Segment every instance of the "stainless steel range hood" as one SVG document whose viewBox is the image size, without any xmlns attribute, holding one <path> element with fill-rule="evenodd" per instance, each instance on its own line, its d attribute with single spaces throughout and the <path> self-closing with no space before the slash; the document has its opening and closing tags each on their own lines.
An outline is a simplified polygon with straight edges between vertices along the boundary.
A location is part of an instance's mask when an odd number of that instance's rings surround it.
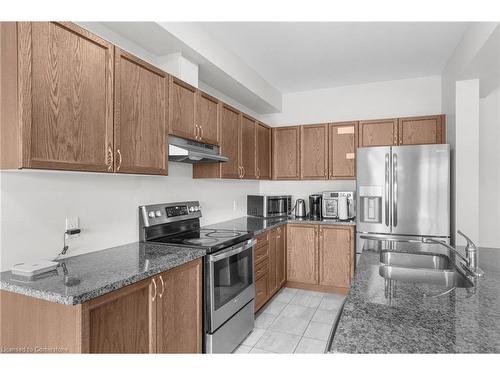
<svg viewBox="0 0 500 375">
<path fill-rule="evenodd" d="M 228 158 L 219 154 L 219 148 L 218 146 L 206 144 L 190 140 L 187 140 L 172 136 L 168 136 L 169 150 L 169 160 L 171 161 L 189 163 L 208 163 L 225 162 L 229 160 Z"/>
</svg>

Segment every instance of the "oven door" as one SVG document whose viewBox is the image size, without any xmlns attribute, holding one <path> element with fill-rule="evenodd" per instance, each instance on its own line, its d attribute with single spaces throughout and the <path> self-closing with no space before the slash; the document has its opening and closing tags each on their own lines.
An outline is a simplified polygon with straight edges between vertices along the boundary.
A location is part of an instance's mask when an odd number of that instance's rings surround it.
<svg viewBox="0 0 500 375">
<path fill-rule="evenodd" d="M 253 247 L 257 241 L 251 239 L 214 254 L 207 256 L 206 261 L 207 272 L 206 273 L 206 289 L 207 297 L 206 302 L 207 324 L 208 332 L 212 333 L 255 297 L 253 261 Z"/>
</svg>

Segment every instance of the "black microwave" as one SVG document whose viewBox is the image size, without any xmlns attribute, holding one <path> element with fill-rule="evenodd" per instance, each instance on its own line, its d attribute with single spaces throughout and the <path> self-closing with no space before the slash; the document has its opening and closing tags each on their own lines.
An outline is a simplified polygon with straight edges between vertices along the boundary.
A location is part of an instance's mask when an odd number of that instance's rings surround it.
<svg viewBox="0 0 500 375">
<path fill-rule="evenodd" d="M 287 216 L 293 208 L 292 205 L 292 195 L 247 195 L 247 215 L 267 218 L 270 217 L 276 217 Z"/>
</svg>

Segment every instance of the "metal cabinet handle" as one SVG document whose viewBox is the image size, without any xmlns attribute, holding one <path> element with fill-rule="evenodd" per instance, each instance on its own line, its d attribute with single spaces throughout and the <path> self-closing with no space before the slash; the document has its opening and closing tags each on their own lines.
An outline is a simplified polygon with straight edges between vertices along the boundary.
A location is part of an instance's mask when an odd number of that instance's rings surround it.
<svg viewBox="0 0 500 375">
<path fill-rule="evenodd" d="M 107 154 L 107 158 L 106 163 L 108 167 L 107 169 L 111 172 L 113 169 L 113 153 L 111 145 L 108 145 Z"/>
<path fill-rule="evenodd" d="M 397 154 L 393 154 L 393 207 L 393 212 L 392 216 L 393 226 L 397 227 L 398 216 L 397 211 L 398 207 L 398 187 L 397 166 Z"/>
<path fill-rule="evenodd" d="M 121 167 L 122 163 L 122 157 L 120 149 L 118 149 L 117 152 L 118 165 L 116 170 L 119 171 Z"/>
<path fill-rule="evenodd" d="M 152 281 L 154 288 L 154 294 L 152 298 L 152 301 L 155 301 L 157 294 L 157 285 L 155 280 L 153 277 Z"/>
<path fill-rule="evenodd" d="M 162 298 L 163 295 L 165 290 L 165 285 L 164 281 L 162 277 L 162 275 L 160 275 L 160 278 L 159 276 L 161 282 L 162 288 L 162 289 L 159 295 L 159 298 Z"/>
<path fill-rule="evenodd" d="M 389 227 L 389 173 L 390 175 L 389 166 L 389 155 L 390 154 L 386 153 L 385 158 L 385 225 Z"/>
<path fill-rule="evenodd" d="M 199 136 L 200 140 L 203 139 L 203 133 L 204 135 L 203 131 L 203 127 L 201 126 L 199 126 L 200 132 L 200 138 Z"/>
<path fill-rule="evenodd" d="M 243 166 L 241 167 L 242 169 L 242 176 L 241 177 L 243 178 L 245 174 L 245 170 Z"/>
</svg>

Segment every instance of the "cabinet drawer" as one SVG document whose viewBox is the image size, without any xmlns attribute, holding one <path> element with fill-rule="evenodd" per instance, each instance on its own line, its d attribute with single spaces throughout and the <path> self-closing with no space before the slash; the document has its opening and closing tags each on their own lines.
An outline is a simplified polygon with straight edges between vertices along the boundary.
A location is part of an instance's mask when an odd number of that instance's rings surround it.
<svg viewBox="0 0 500 375">
<path fill-rule="evenodd" d="M 267 298 L 267 277 L 262 277 L 256 281 L 255 286 L 255 309 L 256 311 L 266 302 Z"/>
<path fill-rule="evenodd" d="M 257 249 L 268 244 L 269 242 L 269 231 L 265 231 L 267 232 L 262 233 L 255 237 L 257 242 L 255 248 Z"/>
<path fill-rule="evenodd" d="M 256 249 L 254 254 L 255 256 L 255 258 L 254 263 L 256 264 L 262 261 L 263 260 L 268 258 L 269 252 L 269 244 L 262 246 L 261 247 Z"/>
<path fill-rule="evenodd" d="M 267 259 L 255 266 L 255 280 L 267 275 L 268 271 L 269 263 Z"/>
</svg>

